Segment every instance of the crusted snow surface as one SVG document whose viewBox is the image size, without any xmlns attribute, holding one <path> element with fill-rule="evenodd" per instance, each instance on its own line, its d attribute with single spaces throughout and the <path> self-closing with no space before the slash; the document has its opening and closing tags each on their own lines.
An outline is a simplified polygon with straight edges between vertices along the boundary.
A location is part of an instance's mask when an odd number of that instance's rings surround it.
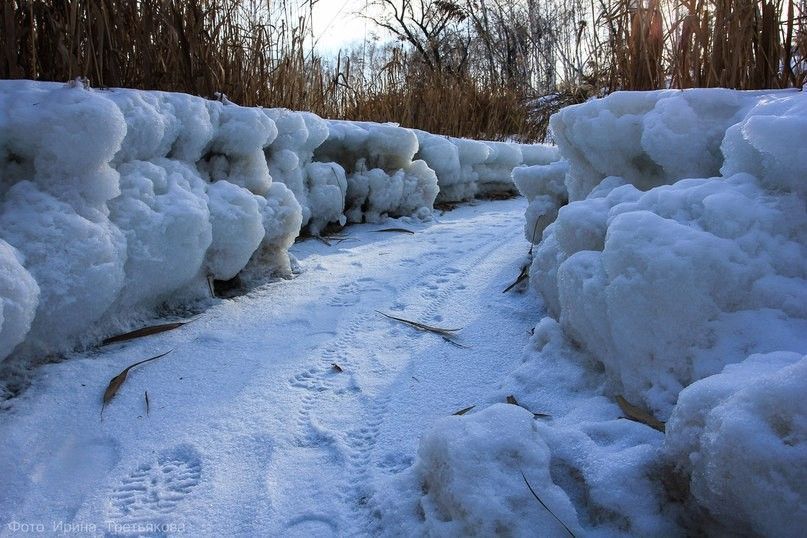
<svg viewBox="0 0 807 538">
<path fill-rule="evenodd" d="M 200 318 L 176 330 L 68 356 L 66 360 L 41 366 L 24 394 L 6 401 L 0 416 L 0 534 L 13 536 L 26 525 L 44 524 L 48 535 L 56 524 L 98 535 L 275 536 L 462 535 L 466 533 L 564 536 L 563 525 L 529 493 L 531 486 L 556 516 L 577 533 L 573 505 L 560 485 L 553 485 L 551 453 L 531 412 L 505 403 L 482 412 L 486 394 L 495 389 L 503 372 L 517 368 L 537 315 L 535 297 L 525 293 L 502 294 L 528 247 L 521 230 L 525 201 L 519 198 L 462 206 L 425 223 L 409 216 L 383 224 L 358 224 L 342 231 L 345 240 L 330 246 L 312 240 L 295 243 L 290 250 L 304 270 L 293 280 L 267 283 L 238 298 L 217 300 Z M 110 379 L 131 363 L 171 350 L 170 354 L 132 370 L 102 414 L 101 396 Z M 463 328 L 451 342 L 385 317 L 375 311 L 438 326 Z M 13 296 L 23 303 L 36 291 L 31 280 Z M 410 229 L 414 234 L 376 233 L 389 225 Z M 481 407 L 478 414 L 451 416 L 474 403 Z"/>
</svg>

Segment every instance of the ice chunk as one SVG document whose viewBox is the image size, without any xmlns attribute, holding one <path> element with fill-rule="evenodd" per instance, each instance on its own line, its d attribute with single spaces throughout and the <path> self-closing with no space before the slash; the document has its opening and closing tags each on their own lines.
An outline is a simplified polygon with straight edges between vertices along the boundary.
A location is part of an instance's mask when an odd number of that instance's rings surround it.
<svg viewBox="0 0 807 538">
<path fill-rule="evenodd" d="M 0 361 L 11 353 L 15 347 L 23 341 L 29 330 L 35 314 L 39 298 L 39 288 L 33 277 L 24 267 L 22 263 L 22 257 L 19 252 L 4 241 L 0 240 Z"/>
<path fill-rule="evenodd" d="M 126 282 L 119 303 L 125 308 L 141 304 L 154 306 L 171 293 L 185 286 L 200 273 L 206 252 L 212 241 L 212 235 L 205 183 L 189 165 L 167 159 L 156 159 L 152 162 L 133 161 L 120 165 L 122 195 L 109 202 L 110 218 L 126 237 L 127 253 L 125 267 Z"/>
<path fill-rule="evenodd" d="M 777 352 L 764 355 L 753 355 L 741 363 L 727 366 L 723 372 L 696 382 L 681 392 L 678 404 L 667 426 L 667 451 L 690 486 L 691 494 L 724 529 L 733 533 L 796 537 L 801 535 L 807 523 L 807 399 L 807 355 Z"/>
<path fill-rule="evenodd" d="M 69 205 L 55 198 L 28 181 L 20 181 L 9 190 L 0 210 L 0 228 L 3 239 L 23 253 L 27 270 L 33 275 L 40 288 L 40 300 L 29 336 L 30 343 L 43 352 L 62 350 L 71 346 L 71 338 L 90 328 L 114 302 L 123 285 L 124 279 L 125 240 L 120 231 L 104 218 L 94 222 L 81 216 Z"/>
<path fill-rule="evenodd" d="M 576 513 L 566 494 L 552 480 L 550 473 L 550 451 L 538 432 L 536 423 L 531 413 L 515 405 L 496 404 L 479 412 L 463 416 L 447 417 L 437 422 L 421 441 L 416 462 L 412 471 L 418 489 L 417 506 L 391 506 L 385 511 L 390 527 L 396 517 L 405 517 L 404 509 L 421 512 L 421 527 L 405 529 L 405 534 L 445 536 L 525 536 L 538 534 L 542 536 L 569 536 L 564 524 L 579 534 Z M 551 514 L 531 493 L 523 477 L 549 508 Z M 409 524 L 413 518 L 405 518 Z"/>
</svg>

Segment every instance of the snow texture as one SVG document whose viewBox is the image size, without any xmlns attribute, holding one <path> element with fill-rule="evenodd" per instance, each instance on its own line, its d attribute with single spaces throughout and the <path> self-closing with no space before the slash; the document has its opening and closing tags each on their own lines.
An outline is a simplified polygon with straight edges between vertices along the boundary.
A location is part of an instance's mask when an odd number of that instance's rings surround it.
<svg viewBox="0 0 807 538">
<path fill-rule="evenodd" d="M 705 510 L 701 527 L 770 535 L 796 535 L 807 524 L 805 479 L 795 470 L 807 467 L 805 408 L 797 393 L 804 392 L 803 356 L 807 350 L 807 222 L 805 203 L 807 168 L 802 145 L 807 138 L 807 96 L 797 92 L 735 92 L 726 89 L 622 93 L 564 109 L 550 121 L 564 161 L 545 166 L 517 168 L 513 173 L 516 185 L 530 202 L 525 221 L 525 237 L 537 244 L 530 272 L 530 286 L 540 294 L 554 325 L 552 334 L 565 342 L 557 348 L 595 379 L 595 391 L 612 401 L 617 394 L 662 420 L 670 419 L 666 437 L 667 450 L 645 460 L 655 474 L 664 460 L 673 466 L 697 505 Z M 568 441 L 587 428 L 576 425 L 555 446 L 545 434 L 549 447 L 579 461 L 585 449 L 569 452 Z M 522 376 L 514 384 L 531 394 L 539 388 Z M 593 499 L 588 491 L 576 505 L 590 511 Z M 571 370 L 561 377 L 567 385 L 585 374 Z M 528 362 L 547 364 L 542 354 L 528 353 Z M 616 453 L 605 451 L 600 458 L 617 458 Z M 546 371 L 534 367 L 535 376 L 546 377 Z M 547 333 L 547 320 L 535 332 Z M 649 444 L 659 453 L 659 441 Z M 613 512 L 625 516 L 625 506 Z"/>
<path fill-rule="evenodd" d="M 412 492 L 405 497 L 416 505 L 384 506 L 388 528 L 397 528 L 402 535 L 447 536 L 568 536 L 563 524 L 579 533 L 574 508 L 564 491 L 553 482 L 550 473 L 550 450 L 541 436 L 531 413 L 517 406 L 505 404 L 495 404 L 477 413 L 464 416 L 452 416 L 437 421 L 421 441 L 416 464 L 400 481 L 407 483 Z M 420 522 L 406 517 L 407 512 L 419 512 L 422 516 Z M 529 487 L 540 494 L 540 501 L 533 496 Z M 539 503 L 549 506 L 551 513 Z"/>
<path fill-rule="evenodd" d="M 416 132 L 389 124 L 326 121 L 308 112 L 240 107 L 225 99 L 207 100 L 182 94 L 115 89 L 94 91 L 78 80 L 67 84 L 0 80 L 0 362 L 16 348 L 23 358 L 63 352 L 78 344 L 93 344 L 99 337 L 126 329 L 164 303 L 179 305 L 209 295 L 208 279 L 227 281 L 241 274 L 256 283 L 271 275 L 290 276 L 291 262 L 287 250 L 302 230 L 317 235 L 331 223 L 380 222 L 388 217 L 412 216 L 428 220 L 438 191 L 438 175 L 425 161 L 414 158 L 420 148 Z M 453 184 L 466 185 L 463 200 L 477 192 L 475 166 L 488 160 L 488 144 L 471 141 L 450 141 L 450 164 L 440 165 L 442 146 L 434 149 L 425 142 L 444 139 L 423 133 L 424 150 L 450 190 Z M 518 163 L 514 158 L 496 163 L 498 175 Z M 531 155 L 544 159 L 552 150 L 536 146 Z M 501 152 L 520 153 L 522 148 L 498 143 Z"/>
<path fill-rule="evenodd" d="M 345 204 L 345 214 L 348 222 L 379 222 L 385 218 L 412 215 L 422 218 L 428 217 L 438 192 L 437 174 L 424 161 L 413 159 L 418 150 L 418 138 L 413 131 L 390 124 L 379 124 L 331 120 L 328 124 L 330 129 L 328 139 L 315 151 L 315 160 L 342 163 L 346 174 L 347 188 Z"/>
<path fill-rule="evenodd" d="M 694 383 L 682 391 L 676 408 L 668 424 L 666 449 L 685 479 L 689 479 L 693 497 L 727 528 L 736 533 L 752 535 L 796 537 L 802 535 L 807 518 L 805 487 L 807 479 L 807 403 L 804 398 L 807 388 L 807 356 L 779 352 L 762 355 L 753 355 L 741 363 L 727 366 L 723 372 Z"/>
</svg>

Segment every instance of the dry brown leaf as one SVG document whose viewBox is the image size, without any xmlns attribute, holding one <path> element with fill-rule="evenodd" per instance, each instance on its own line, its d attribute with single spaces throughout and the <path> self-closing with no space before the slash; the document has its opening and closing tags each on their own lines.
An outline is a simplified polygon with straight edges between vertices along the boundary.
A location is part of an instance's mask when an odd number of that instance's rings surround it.
<svg viewBox="0 0 807 538">
<path fill-rule="evenodd" d="M 529 264 L 524 266 L 523 266 L 519 275 L 515 281 L 506 288 L 504 289 L 502 293 L 506 293 L 518 285 L 529 277 Z"/>
<path fill-rule="evenodd" d="M 665 423 L 657 419 L 645 410 L 631 404 L 620 395 L 617 395 L 616 398 L 618 405 L 627 418 L 634 421 L 642 423 L 663 433 L 665 432 Z"/>
<path fill-rule="evenodd" d="M 332 368 L 335 372 L 340 373 L 344 372 L 343 368 L 336 363 L 332 363 Z"/>
<path fill-rule="evenodd" d="M 147 416 L 150 414 L 150 403 L 147 389 L 144 393 L 145 403 L 146 410 Z"/>
<path fill-rule="evenodd" d="M 450 337 L 443 335 L 440 336 L 447 342 L 457 347 L 464 349 L 471 349 L 471 347 L 460 343 L 454 340 Z"/>
<path fill-rule="evenodd" d="M 375 230 L 375 232 L 394 232 L 411 234 L 415 234 L 415 232 L 411 230 L 404 228 L 395 227 L 391 228 L 387 228 Z"/>
<path fill-rule="evenodd" d="M 461 416 L 465 414 L 476 407 L 473 405 L 466 408 L 460 410 L 452 414 L 455 416 Z"/>
<path fill-rule="evenodd" d="M 508 395 L 506 398 L 506 403 L 509 404 L 518 406 L 526 410 L 532 414 L 534 418 L 551 418 L 551 415 L 543 413 L 536 413 L 524 406 L 519 403 L 516 398 L 512 395 Z"/>
<path fill-rule="evenodd" d="M 103 395 L 102 402 L 102 412 L 107 404 L 113 399 L 127 378 L 129 371 L 135 367 L 160 358 L 174 350 L 170 350 L 161 354 L 132 364 L 127 367 L 117 375 L 111 379 Z"/>
<path fill-rule="evenodd" d="M 436 327 L 417 322 L 394 316 L 375 310 L 376 312 L 388 318 L 407 324 L 420 330 L 431 332 L 447 336 L 453 336 L 453 333 L 462 329 L 460 328 L 452 329 Z"/>
<path fill-rule="evenodd" d="M 193 321 L 195 320 L 188 320 L 190 321 L 175 322 L 150 326 L 142 328 L 122 334 L 110 337 L 102 341 L 102 346 L 134 339 L 173 330 Z"/>
</svg>

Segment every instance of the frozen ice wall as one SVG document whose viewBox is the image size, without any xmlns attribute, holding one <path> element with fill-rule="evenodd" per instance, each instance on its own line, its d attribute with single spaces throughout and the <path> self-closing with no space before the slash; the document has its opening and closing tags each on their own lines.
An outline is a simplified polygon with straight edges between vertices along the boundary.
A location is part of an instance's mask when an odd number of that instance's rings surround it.
<svg viewBox="0 0 807 538">
<path fill-rule="evenodd" d="M 285 109 L 268 109 L 264 112 L 274 121 L 278 131 L 278 135 L 274 142 L 266 149 L 266 157 L 271 175 L 273 179 L 286 185 L 294 194 L 302 209 L 302 224 L 311 233 L 316 235 L 332 221 L 345 225 L 344 208 L 344 201 L 347 191 L 347 182 L 344 170 L 339 164 L 333 162 L 321 163 L 313 163 L 314 152 L 328 138 L 330 131 L 326 121 L 311 113 L 290 111 Z"/>
<path fill-rule="evenodd" d="M 469 199 L 477 191 L 478 166 L 490 161 L 503 178 L 503 167 L 520 164 L 521 148 L 498 144 L 511 160 L 489 159 L 491 144 L 432 136 L 392 125 L 324 120 L 309 112 L 239 107 L 226 99 L 208 100 L 181 94 L 116 89 L 95 91 L 78 81 L 67 84 L 0 80 L 0 362 L 16 348 L 19 356 L 35 356 L 62 351 L 128 326 L 166 301 L 181 303 L 208 295 L 207 279 L 228 280 L 240 274 L 252 278 L 291 273 L 288 249 L 302 229 L 316 235 L 330 223 L 378 221 L 389 216 L 429 217 L 438 191 L 438 171 L 452 199 Z"/>
<path fill-rule="evenodd" d="M 755 104 L 767 94 L 763 92 L 740 92 L 722 89 L 707 90 L 667 90 L 648 92 L 616 92 L 608 97 L 565 108 L 551 118 L 550 127 L 564 158 L 571 162 L 567 185 L 571 201 L 583 199 L 607 176 L 617 176 L 643 190 L 685 178 L 718 176 L 723 160 L 720 145 L 728 128 L 740 121 Z"/>
<path fill-rule="evenodd" d="M 340 163 L 346 172 L 347 186 L 345 212 L 348 222 L 376 222 L 386 217 L 409 215 L 424 217 L 429 215 L 438 192 L 437 175 L 423 160 L 413 160 L 418 150 L 418 138 L 412 130 L 401 128 L 392 124 L 379 124 L 330 120 L 328 124 L 330 130 L 329 137 L 315 152 L 315 161 Z"/>
<path fill-rule="evenodd" d="M 122 90 L 90 90 L 78 82 L 68 84 L 1 81 L 0 86 L 0 271 L 0 359 L 17 347 L 20 357 L 68 350 L 81 338 L 106 333 L 127 324 L 127 320 L 179 295 L 190 298 L 207 294 L 206 278 L 231 279 L 255 258 L 277 271 L 289 270 L 287 249 L 300 230 L 301 208 L 284 184 L 272 182 L 263 150 L 278 136 L 275 124 L 263 111 L 179 94 Z"/>
<path fill-rule="evenodd" d="M 807 499 L 803 478 L 791 477 L 793 468 L 807 464 L 807 416 L 795 392 L 803 389 L 799 373 L 807 347 L 807 163 L 803 144 L 807 137 L 807 96 L 800 92 L 738 92 L 726 90 L 692 90 L 618 94 L 564 109 L 550 121 L 565 162 L 514 170 L 514 181 L 530 201 L 525 232 L 530 240 L 537 229 L 540 239 L 530 271 L 532 287 L 541 294 L 549 314 L 559 322 L 565 338 L 605 370 L 605 395 L 620 395 L 663 420 L 671 419 L 667 434 L 668 456 L 715 527 L 759 534 L 796 535 L 797 522 L 807 521 L 803 508 Z M 758 503 L 783 510 L 780 518 Z M 742 478 L 732 470 L 743 468 Z"/>
</svg>

